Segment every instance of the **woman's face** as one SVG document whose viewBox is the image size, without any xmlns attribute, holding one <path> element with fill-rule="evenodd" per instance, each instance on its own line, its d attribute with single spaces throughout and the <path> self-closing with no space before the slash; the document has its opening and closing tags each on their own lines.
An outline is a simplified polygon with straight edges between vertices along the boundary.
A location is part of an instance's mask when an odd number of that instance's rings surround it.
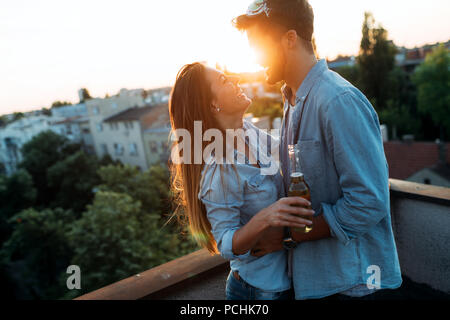
<svg viewBox="0 0 450 320">
<path fill-rule="evenodd" d="M 247 109 L 252 101 L 246 96 L 238 85 L 239 77 L 226 75 L 219 71 L 213 68 L 207 67 L 206 70 L 206 80 L 210 83 L 213 96 L 213 112 L 219 114 L 234 114 L 242 116 L 242 115 Z M 219 111 L 216 109 L 219 108 Z"/>
</svg>

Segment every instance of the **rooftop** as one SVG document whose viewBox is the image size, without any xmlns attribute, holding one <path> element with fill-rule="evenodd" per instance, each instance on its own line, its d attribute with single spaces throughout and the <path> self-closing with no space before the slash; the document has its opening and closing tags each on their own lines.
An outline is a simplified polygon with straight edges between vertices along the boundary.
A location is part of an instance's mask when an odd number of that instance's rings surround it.
<svg viewBox="0 0 450 320">
<path fill-rule="evenodd" d="M 391 210 L 392 225 L 404 281 L 402 287 L 391 292 L 390 299 L 450 299 L 450 236 L 450 189 L 398 180 L 390 178 Z M 104 287 L 76 298 L 80 300 L 111 299 L 125 299 L 129 300 L 144 299 L 168 299 L 172 300 L 185 299 L 225 299 L 225 285 L 226 277 L 229 271 L 229 263 L 220 256 L 211 256 L 206 250 L 202 249 L 182 257 Z"/>
<path fill-rule="evenodd" d="M 429 142 L 410 142 L 390 141 L 384 143 L 385 154 L 389 165 L 389 177 L 396 179 L 406 179 L 420 170 L 435 166 L 439 163 L 439 146 L 437 143 Z M 445 144 L 446 149 L 445 158 L 446 163 L 450 163 L 450 143 Z"/>
<path fill-rule="evenodd" d="M 151 111 L 155 107 L 151 106 L 139 107 L 135 106 L 113 115 L 105 119 L 104 122 L 112 122 L 127 121 L 131 121 L 138 120 L 143 116 Z"/>
</svg>

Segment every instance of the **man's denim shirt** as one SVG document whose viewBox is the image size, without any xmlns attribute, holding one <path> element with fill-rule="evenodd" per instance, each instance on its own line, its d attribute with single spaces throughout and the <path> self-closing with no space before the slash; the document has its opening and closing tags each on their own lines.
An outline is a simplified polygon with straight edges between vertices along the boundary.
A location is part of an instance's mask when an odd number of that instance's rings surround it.
<svg viewBox="0 0 450 320">
<path fill-rule="evenodd" d="M 211 225 L 213 235 L 216 241 L 218 249 L 224 258 L 230 260 L 231 270 L 238 271 L 241 278 L 251 285 L 262 290 L 270 292 L 277 292 L 291 289 L 291 282 L 287 273 L 287 252 L 282 250 L 259 257 L 252 256 L 249 251 L 240 255 L 234 255 L 232 248 L 232 241 L 234 233 L 243 226 L 257 213 L 277 201 L 284 194 L 282 178 L 278 169 L 276 174 L 268 175 L 261 175 L 261 169 L 250 164 L 243 163 L 229 164 L 217 164 L 213 157 L 209 157 L 203 169 L 200 190 L 198 196 L 203 203 L 207 212 L 207 217 Z M 244 128 L 256 130 L 258 135 L 267 135 L 262 131 L 258 129 L 248 122 L 244 120 Z M 257 154 L 257 146 L 250 142 L 249 146 L 253 154 Z M 269 165 L 266 160 L 259 166 Z M 246 162 L 249 159 L 244 155 Z"/>
<path fill-rule="evenodd" d="M 300 243 L 293 251 L 292 263 L 294 288 L 296 299 L 320 298 L 368 283 L 378 286 L 372 280 L 378 277 L 372 273 L 379 267 L 380 273 L 380 288 L 398 288 L 402 282 L 400 268 L 391 224 L 388 179 L 388 165 L 385 157 L 378 116 L 366 97 L 357 89 L 339 75 L 328 68 L 325 60 L 320 60 L 310 71 L 297 91 L 292 121 L 293 125 L 292 132 L 288 133 L 286 116 L 289 109 L 289 91 L 287 87 L 283 87 L 284 101 L 284 115 L 281 134 L 280 150 L 281 166 L 285 189 L 289 187 L 289 162 L 287 146 L 293 142 L 300 147 L 300 165 L 311 191 L 312 207 L 318 215 L 323 214 L 333 237 Z"/>
</svg>

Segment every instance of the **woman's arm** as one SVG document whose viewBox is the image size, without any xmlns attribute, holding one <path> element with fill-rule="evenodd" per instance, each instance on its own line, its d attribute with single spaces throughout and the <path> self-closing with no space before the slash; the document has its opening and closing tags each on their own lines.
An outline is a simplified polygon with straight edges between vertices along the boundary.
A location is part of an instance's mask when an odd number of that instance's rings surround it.
<svg viewBox="0 0 450 320">
<path fill-rule="evenodd" d="M 257 214 L 246 224 L 234 233 L 232 243 L 232 250 L 235 255 L 240 255 L 245 253 L 252 249 L 261 238 L 269 227 L 285 227 L 283 226 L 303 228 L 306 225 L 310 225 L 311 221 L 298 216 L 311 216 L 315 213 L 313 210 L 292 206 L 295 205 L 309 205 L 309 201 L 299 197 L 289 197 L 287 198 L 282 198 L 270 206 L 262 210 Z"/>
<path fill-rule="evenodd" d="M 206 169 L 204 181 L 198 198 L 204 203 L 207 214 L 207 217 L 211 225 L 213 235 L 216 241 L 218 249 L 223 257 L 228 260 L 237 259 L 246 259 L 250 254 L 250 250 L 262 236 L 265 230 L 271 227 L 281 227 L 285 226 L 302 227 L 306 224 L 310 224 L 309 220 L 301 218 L 295 215 L 313 215 L 313 211 L 299 207 L 295 207 L 290 205 L 310 205 L 307 200 L 299 197 L 283 198 L 257 213 L 248 223 L 242 226 L 240 216 L 240 208 L 244 202 L 243 197 L 244 191 L 242 181 L 237 183 L 235 171 L 224 165 L 221 171 L 215 164 Z M 227 189 L 220 189 L 223 180 Z"/>
</svg>

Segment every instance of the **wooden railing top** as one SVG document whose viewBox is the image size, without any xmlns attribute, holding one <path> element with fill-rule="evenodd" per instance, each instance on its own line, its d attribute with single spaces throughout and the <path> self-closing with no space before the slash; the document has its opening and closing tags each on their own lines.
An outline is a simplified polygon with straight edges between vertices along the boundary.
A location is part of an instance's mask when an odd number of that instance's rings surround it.
<svg viewBox="0 0 450 320">
<path fill-rule="evenodd" d="M 390 185 L 390 190 L 393 195 L 396 196 L 428 201 L 439 203 L 450 206 L 450 188 L 442 187 L 431 185 L 416 183 L 403 180 L 389 179 Z"/>
<path fill-rule="evenodd" d="M 222 264 L 228 262 L 219 255 L 212 256 L 206 249 L 202 249 L 189 254 L 148 270 L 133 276 L 86 294 L 76 298 L 75 300 L 136 300 L 163 289 L 177 283 L 204 272 Z"/>
</svg>

